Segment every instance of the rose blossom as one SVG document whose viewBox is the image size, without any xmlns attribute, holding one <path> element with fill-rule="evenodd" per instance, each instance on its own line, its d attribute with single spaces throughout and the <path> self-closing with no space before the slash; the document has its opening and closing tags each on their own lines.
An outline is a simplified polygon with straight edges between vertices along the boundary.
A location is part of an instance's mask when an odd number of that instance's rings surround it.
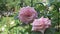
<svg viewBox="0 0 60 34">
<path fill-rule="evenodd" d="M 45 29 L 50 27 L 51 25 L 51 20 L 50 20 L 47 18 L 42 17 L 39 19 L 35 19 L 32 24 L 32 31 L 39 31 L 43 33 L 44 33 L 44 31 Z"/>
<path fill-rule="evenodd" d="M 26 6 L 28 7 L 24 7 L 20 9 L 19 14 L 19 18 L 23 23 L 27 24 L 37 18 L 37 13 L 33 7 Z"/>
</svg>

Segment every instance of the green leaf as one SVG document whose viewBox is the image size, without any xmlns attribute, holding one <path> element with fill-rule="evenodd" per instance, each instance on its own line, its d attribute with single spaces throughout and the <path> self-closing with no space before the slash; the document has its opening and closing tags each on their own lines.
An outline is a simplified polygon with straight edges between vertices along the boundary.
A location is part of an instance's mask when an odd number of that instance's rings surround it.
<svg viewBox="0 0 60 34">
<path fill-rule="evenodd" d="M 54 34 L 55 33 L 55 29 L 53 28 L 48 28 L 50 29 L 46 29 L 45 34 Z"/>
<path fill-rule="evenodd" d="M 36 31 L 34 31 L 30 34 L 42 34 L 42 33 L 38 31 L 39 32 Z"/>
</svg>

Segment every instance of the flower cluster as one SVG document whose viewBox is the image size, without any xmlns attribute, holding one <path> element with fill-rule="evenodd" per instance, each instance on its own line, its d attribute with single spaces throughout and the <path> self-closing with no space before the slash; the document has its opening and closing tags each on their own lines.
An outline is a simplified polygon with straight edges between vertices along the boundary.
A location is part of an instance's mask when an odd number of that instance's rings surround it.
<svg viewBox="0 0 60 34">
<path fill-rule="evenodd" d="M 38 13 L 36 12 L 34 8 L 27 6 L 28 7 L 24 7 L 20 9 L 19 14 L 19 18 L 22 22 L 27 24 L 31 22 L 32 20 L 32 31 L 41 31 L 41 32 L 45 30 L 51 26 L 51 20 L 48 19 L 50 18 L 46 18 L 42 17 L 38 19 L 35 19 L 38 17 Z"/>
</svg>

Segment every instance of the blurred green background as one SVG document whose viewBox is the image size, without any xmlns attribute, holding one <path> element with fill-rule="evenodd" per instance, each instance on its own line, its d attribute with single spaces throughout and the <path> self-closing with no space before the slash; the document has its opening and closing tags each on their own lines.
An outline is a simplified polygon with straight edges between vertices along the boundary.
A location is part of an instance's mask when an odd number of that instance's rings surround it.
<svg viewBox="0 0 60 34">
<path fill-rule="evenodd" d="M 31 31 L 31 26 L 30 25 L 26 25 L 26 26 L 20 26 L 22 23 L 19 21 L 19 19 L 18 19 L 18 12 L 20 10 L 20 8 L 25 6 L 31 6 L 31 7 L 34 7 L 35 9 L 38 12 L 38 16 L 41 17 L 43 14 L 45 17 L 49 17 L 51 19 L 52 22 L 52 26 L 53 28 L 56 28 L 56 31 L 55 34 L 60 34 L 60 32 L 57 31 L 60 30 L 60 25 L 59 25 L 60 24 L 60 0 L 46 0 L 44 1 L 44 0 L 0 0 L 0 34 L 31 34 L 30 30 Z M 59 25 L 59 26 L 58 25 Z"/>
</svg>

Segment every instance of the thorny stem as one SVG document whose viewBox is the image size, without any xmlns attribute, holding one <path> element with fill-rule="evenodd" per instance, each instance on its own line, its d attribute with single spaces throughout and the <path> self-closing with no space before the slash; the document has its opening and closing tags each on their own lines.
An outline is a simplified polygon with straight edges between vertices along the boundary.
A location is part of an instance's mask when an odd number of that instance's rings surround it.
<svg viewBox="0 0 60 34">
<path fill-rule="evenodd" d="M 31 7 L 33 7 L 33 0 L 31 0 Z"/>
<path fill-rule="evenodd" d="M 23 4 L 24 0 L 21 0 L 21 2 L 20 6 L 23 7 Z"/>
</svg>

